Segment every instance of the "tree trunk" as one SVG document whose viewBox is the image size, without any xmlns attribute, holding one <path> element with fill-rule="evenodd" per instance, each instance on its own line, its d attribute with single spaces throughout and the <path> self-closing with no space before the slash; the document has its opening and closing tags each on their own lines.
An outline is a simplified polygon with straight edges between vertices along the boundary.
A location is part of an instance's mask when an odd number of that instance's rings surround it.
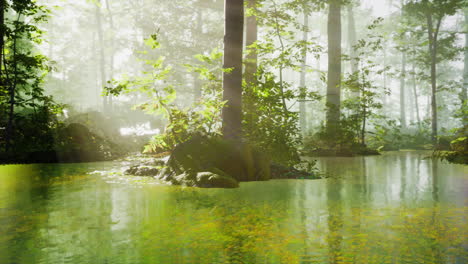
<svg viewBox="0 0 468 264">
<path fill-rule="evenodd" d="M 247 84 L 251 84 L 256 82 L 256 77 L 258 56 L 256 48 L 250 46 L 255 44 L 258 38 L 258 29 L 257 16 L 253 15 L 246 18 L 246 46 L 248 50 L 248 55 L 246 56 L 246 60 L 245 79 Z M 257 0 L 247 0 L 247 8 L 256 10 L 256 4 Z"/>
<path fill-rule="evenodd" d="M 6 141 L 5 148 L 6 152 L 10 152 L 13 138 L 14 136 L 14 116 L 16 100 L 15 96 L 16 94 L 16 89 L 18 78 L 17 73 L 18 75 L 18 65 L 16 57 L 17 55 L 17 46 L 18 36 L 16 31 L 13 37 L 12 35 L 13 42 L 12 53 L 13 70 L 12 71 L 14 76 L 10 79 L 7 75 L 8 82 L 7 80 L 9 101 L 8 118 L 8 124 L 7 122 L 5 141 Z M 22 16 L 19 12 L 17 21 Z M 5 67 L 6 69 L 6 64 Z"/>
<path fill-rule="evenodd" d="M 110 0 L 105 0 L 106 2 L 106 7 L 109 18 L 109 22 L 110 28 L 112 32 L 112 38 L 110 42 L 110 52 L 109 73 L 109 80 L 113 80 L 114 70 L 115 50 L 115 44 L 116 42 L 114 37 L 115 35 L 115 29 L 113 19 L 113 15 L 109 1 Z M 112 95 L 109 95 L 108 98 L 109 109 L 112 111 L 113 107 L 113 99 Z"/>
<path fill-rule="evenodd" d="M 0 0 L 0 89 L 4 89 L 6 85 L 5 84 L 2 68 L 3 68 L 3 63 L 4 45 L 5 31 L 5 27 L 4 23 L 5 23 L 4 19 L 5 9 L 6 8 L 5 3 L 6 5 L 5 0 Z M 5 144 L 5 151 L 7 151 L 7 144 Z M 5 132 L 5 138 L 7 137 L 6 130 Z M 3 138 L 3 135 L 0 135 L 1 138 Z M 4 112 L 0 113 L 3 114 L 3 113 Z"/>
<path fill-rule="evenodd" d="M 193 79 L 193 84 L 194 100 L 195 102 L 199 100 L 202 96 L 202 84 L 197 73 L 194 72 L 192 75 Z M 198 7 L 196 12 L 196 27 L 195 32 L 193 32 L 192 36 L 193 38 L 196 34 L 197 35 L 201 36 L 203 33 L 203 19 L 202 8 Z M 196 43 L 195 39 L 193 43 Z"/>
<path fill-rule="evenodd" d="M 386 46 L 384 46 L 383 49 L 383 64 L 384 68 L 383 73 L 383 89 L 384 91 L 382 100 L 383 102 L 383 108 L 385 112 L 385 110 L 387 106 L 387 98 L 388 100 L 387 91 L 387 68 L 386 70 L 387 64 L 387 55 Z"/>
<path fill-rule="evenodd" d="M 0 86 L 4 86 L 3 80 L 2 76 L 3 58 L 5 31 L 5 20 L 4 16 L 6 7 L 6 0 L 0 0 Z"/>
<path fill-rule="evenodd" d="M 400 80 L 400 119 L 401 129 L 405 129 L 407 125 L 406 118 L 406 106 L 405 102 L 406 96 L 405 97 L 406 83 L 406 52 L 402 51 L 402 64 Z"/>
<path fill-rule="evenodd" d="M 326 116 L 327 122 L 327 132 L 330 134 L 336 133 L 340 118 L 341 72 L 341 4 L 339 0 L 331 0 L 329 5 L 328 24 L 328 70 L 327 93 L 326 101 L 327 103 L 327 112 Z"/>
<path fill-rule="evenodd" d="M 413 76 L 413 92 L 414 102 L 416 113 L 417 122 L 418 130 L 422 129 L 421 128 L 421 122 L 419 106 L 417 89 L 417 85 L 416 74 L 415 66 L 414 62 L 412 66 Z"/>
<path fill-rule="evenodd" d="M 437 82 L 436 77 L 437 79 L 437 44 L 438 32 L 441 24 L 442 18 L 437 21 L 437 25 L 434 31 L 433 24 L 433 19 L 432 14 L 428 14 L 427 17 L 428 32 L 429 42 L 429 51 L 431 62 L 431 110 L 432 128 L 432 132 L 431 136 L 433 144 L 437 143 L 438 126 L 437 113 L 437 103 L 436 99 L 437 87 Z"/>
<path fill-rule="evenodd" d="M 355 21 L 353 9 L 352 4 L 348 4 L 347 8 L 348 18 L 348 37 L 349 53 L 351 58 L 350 62 L 351 66 L 351 72 L 352 74 L 357 72 L 358 70 L 358 64 L 356 50 L 355 52 L 354 45 L 355 47 L 357 41 L 356 32 Z"/>
<path fill-rule="evenodd" d="M 307 124 L 307 119 L 306 98 L 303 98 L 300 102 L 300 127 L 303 135 L 304 136 L 308 129 Z M 307 53 L 307 49 L 304 48 L 304 50 L 302 56 L 302 61 L 300 77 L 300 85 L 301 89 L 306 89 L 306 73 Z M 306 42 L 308 38 L 308 28 L 309 18 L 307 12 L 307 10 L 304 10 L 304 20 L 303 24 L 304 28 L 303 31 L 303 41 Z"/>
<path fill-rule="evenodd" d="M 100 87 L 99 86 L 98 90 L 102 90 L 104 87 L 106 83 L 106 76 L 105 61 L 104 40 L 102 24 L 101 19 L 102 21 L 101 10 L 101 0 L 98 0 L 95 7 L 95 15 L 97 27 L 98 40 L 99 50 L 99 63 L 100 79 L 99 83 Z M 106 112 L 108 107 L 108 100 L 107 96 L 103 96 L 103 108 L 104 112 Z"/>
<path fill-rule="evenodd" d="M 464 81 L 462 89 L 460 96 L 462 110 L 464 106 L 468 104 L 467 100 L 468 98 L 467 92 L 468 88 L 468 33 L 465 33 L 465 37 L 464 66 Z M 468 8 L 466 9 L 465 10 L 465 31 L 467 31 L 468 29 Z M 467 126 L 468 124 L 468 116 L 464 113 L 463 112 L 462 121 L 463 126 Z"/>
<path fill-rule="evenodd" d="M 224 69 L 233 69 L 229 72 L 223 72 L 223 100 L 228 102 L 225 108 L 223 108 L 222 119 L 222 129 L 224 138 L 231 140 L 240 140 L 241 136 L 242 108 L 242 62 L 243 40 L 244 6 L 242 0 L 225 0 L 225 25 L 224 48 Z"/>
</svg>

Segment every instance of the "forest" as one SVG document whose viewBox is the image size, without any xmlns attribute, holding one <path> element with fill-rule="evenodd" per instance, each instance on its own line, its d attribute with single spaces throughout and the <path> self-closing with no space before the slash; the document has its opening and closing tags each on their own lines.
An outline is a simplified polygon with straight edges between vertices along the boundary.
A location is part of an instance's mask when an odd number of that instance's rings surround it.
<svg viewBox="0 0 468 264">
<path fill-rule="evenodd" d="M 0 0 L 0 263 L 427 263 L 468 263 L 468 242 L 466 238 L 468 138 L 468 0 L 28 0 Z"/>
</svg>

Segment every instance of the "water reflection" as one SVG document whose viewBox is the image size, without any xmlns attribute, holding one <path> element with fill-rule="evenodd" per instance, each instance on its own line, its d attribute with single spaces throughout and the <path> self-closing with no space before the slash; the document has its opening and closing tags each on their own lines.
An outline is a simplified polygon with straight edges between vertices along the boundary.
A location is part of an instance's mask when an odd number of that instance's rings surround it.
<svg viewBox="0 0 468 264">
<path fill-rule="evenodd" d="M 342 193 L 342 180 L 339 176 L 335 178 L 329 178 L 326 183 L 327 197 L 327 203 L 328 217 L 327 221 L 328 227 L 328 232 L 327 239 L 329 255 L 329 263 L 334 264 L 339 263 L 342 258 L 342 248 L 343 234 L 342 236 L 344 222 L 343 217 L 343 208 Z M 331 160 L 326 160 L 324 163 L 326 170 L 330 170 L 330 168 L 337 165 Z"/>
<path fill-rule="evenodd" d="M 466 167 L 424 159 L 425 153 L 389 153 L 380 157 L 324 158 L 319 160 L 319 166 L 332 177 L 322 180 L 285 180 L 245 183 L 235 190 L 184 188 L 160 185 L 140 178 L 123 178 L 119 180 L 108 175 L 91 175 L 86 172 L 108 169 L 120 165 L 111 163 L 54 165 L 0 166 L 0 263 L 254 263 L 468 263 L 467 250 Z"/>
</svg>

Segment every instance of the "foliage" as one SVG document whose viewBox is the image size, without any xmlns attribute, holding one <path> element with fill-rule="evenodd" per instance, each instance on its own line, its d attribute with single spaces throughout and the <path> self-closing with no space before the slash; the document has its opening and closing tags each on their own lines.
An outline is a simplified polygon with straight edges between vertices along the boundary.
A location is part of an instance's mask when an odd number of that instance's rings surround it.
<svg viewBox="0 0 468 264">
<path fill-rule="evenodd" d="M 284 70 L 300 71 L 304 52 L 311 52 L 317 57 L 323 49 L 314 42 L 309 40 L 297 40 L 295 30 L 302 30 L 303 26 L 296 22 L 295 17 L 299 12 L 303 12 L 305 8 L 310 11 L 314 8 L 318 8 L 313 0 L 307 4 L 300 1 L 287 1 L 279 3 L 273 2 L 263 2 L 254 10 L 248 10 L 250 15 L 255 15 L 259 23 L 263 28 L 264 36 L 249 48 L 256 51 L 259 61 L 254 83 L 244 83 L 243 105 L 244 115 L 243 127 L 244 135 L 247 141 L 270 155 L 273 162 L 287 166 L 299 165 L 300 161 L 298 150 L 302 141 L 298 124 L 298 113 L 289 110 L 298 100 L 319 99 L 318 95 L 304 87 L 298 89 L 283 79 Z"/>
<path fill-rule="evenodd" d="M 177 97 L 175 87 L 171 84 L 169 84 L 165 81 L 173 74 L 172 67 L 164 65 L 165 58 L 161 57 L 155 60 L 151 59 L 146 59 L 142 61 L 152 69 L 148 71 L 144 71 L 141 76 L 129 77 L 119 81 L 114 81 L 112 86 L 106 88 L 106 93 L 116 96 L 122 94 L 137 93 L 147 99 L 145 102 L 134 106 L 135 109 L 139 109 L 149 114 L 163 116 L 168 122 L 164 132 L 154 136 L 144 150 L 147 153 L 157 153 L 172 150 L 175 146 L 188 140 L 194 135 L 215 135 L 220 133 L 220 112 L 225 103 L 221 99 L 220 82 L 216 74 L 222 71 L 218 68 L 209 70 L 208 67 L 217 64 L 221 57 L 219 52 L 215 50 L 210 55 L 200 55 L 196 57 L 200 61 L 200 65 L 187 65 L 189 70 L 199 73 L 202 78 L 208 81 L 204 91 L 203 98 L 192 105 L 188 107 L 181 107 L 175 103 Z M 157 39 L 157 35 L 153 35 L 145 40 L 145 44 L 152 49 L 159 48 L 159 43 Z"/>
<path fill-rule="evenodd" d="M 248 141 L 271 155 L 274 162 L 287 165 L 295 165 L 299 160 L 297 149 L 301 141 L 299 130 L 297 126 L 298 116 L 296 112 L 284 111 L 282 101 L 283 97 L 280 86 L 285 84 L 281 84 L 275 80 L 274 74 L 265 71 L 261 66 L 256 74 L 259 79 L 255 85 L 244 86 L 244 104 L 249 106 L 244 109 L 244 120 L 243 127 L 245 136 Z M 294 93 L 288 93 L 288 98 L 295 98 Z"/>
<path fill-rule="evenodd" d="M 453 163 L 468 164 L 468 140 L 467 133 L 468 127 L 466 126 L 455 130 L 452 137 L 445 138 L 449 146 L 441 146 L 441 142 L 444 140 L 439 139 L 439 143 L 438 148 L 434 151 L 433 156 L 434 157 L 449 161 L 449 162 Z"/>
<path fill-rule="evenodd" d="M 360 138 L 360 145 L 366 145 L 365 136 L 369 119 L 376 116 L 377 111 L 383 107 L 379 97 L 389 93 L 386 91 L 379 91 L 381 87 L 376 86 L 374 82 L 369 77 L 381 75 L 386 69 L 380 68 L 380 64 L 369 59 L 370 56 L 375 56 L 375 52 L 382 49 L 382 36 L 374 32 L 383 20 L 380 18 L 375 20 L 368 28 L 370 32 L 365 39 L 360 39 L 353 48 L 357 57 L 349 59 L 356 61 L 359 66 L 357 71 L 352 73 L 344 80 L 343 87 L 351 91 L 351 96 L 342 103 L 345 111 L 348 110 L 349 114 L 344 117 L 346 126 L 344 127 L 350 132 L 355 134 L 355 138 Z"/>
<path fill-rule="evenodd" d="M 372 81 L 371 77 L 381 75 L 388 68 L 381 68 L 379 63 L 372 61 L 371 58 L 376 56 L 376 52 L 382 49 L 382 43 L 383 37 L 376 32 L 382 22 L 382 18 L 378 18 L 367 27 L 368 33 L 365 38 L 358 40 L 356 45 L 353 46 L 355 57 L 344 57 L 357 62 L 358 67 L 358 71 L 352 72 L 343 79 L 342 86 L 344 91 L 348 92 L 348 98 L 342 101 L 343 109 L 339 123 L 336 129 L 331 132 L 322 126 L 317 133 L 306 138 L 304 145 L 305 153 L 324 155 L 344 155 L 346 156 L 358 154 L 376 154 L 376 152 L 367 148 L 366 144 L 365 137 L 369 127 L 369 119 L 381 118 L 376 112 L 382 108 L 380 97 L 388 93 Z"/>
<path fill-rule="evenodd" d="M 430 122 L 427 120 L 421 124 L 421 128 L 414 132 L 408 131 L 403 132 L 401 127 L 396 120 L 388 119 L 383 119 L 381 120 L 376 120 L 373 124 L 374 130 L 369 138 L 368 142 L 370 147 L 376 149 L 384 151 L 406 149 L 428 149 L 432 148 L 430 136 Z"/>
<path fill-rule="evenodd" d="M 41 43 L 43 31 L 37 26 L 47 21 L 49 10 L 33 1 L 14 1 L 5 5 L 5 20 L 2 26 L 5 41 L 1 51 L 0 94 L 0 127 L 3 133 L 0 137 L 0 141 L 11 158 L 20 155 L 21 151 L 25 153 L 52 148 L 53 142 L 53 131 L 58 125 L 57 116 L 61 111 L 63 106 L 55 103 L 50 96 L 45 95 L 43 87 L 44 78 L 51 68 L 48 64 L 48 59 L 37 51 L 37 45 Z"/>
</svg>

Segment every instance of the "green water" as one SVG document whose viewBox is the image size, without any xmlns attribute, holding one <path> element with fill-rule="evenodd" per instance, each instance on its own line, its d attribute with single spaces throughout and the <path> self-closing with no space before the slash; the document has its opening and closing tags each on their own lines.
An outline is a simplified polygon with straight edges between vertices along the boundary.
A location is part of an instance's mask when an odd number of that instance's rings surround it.
<svg viewBox="0 0 468 264">
<path fill-rule="evenodd" d="M 0 166 L 0 263 L 96 263 L 129 263 L 312 263 L 468 263 L 467 217 L 468 179 L 468 167 L 424 159 L 426 153 L 414 152 L 396 152 L 374 157 L 338 158 L 321 158 L 318 166 L 331 177 L 321 180 L 281 180 L 265 182 L 242 183 L 240 188 L 231 190 L 186 188 L 162 185 L 150 179 L 118 176 L 103 172 L 118 169 L 122 164 L 116 163 L 65 164 L 57 165 L 16 165 Z"/>
</svg>

